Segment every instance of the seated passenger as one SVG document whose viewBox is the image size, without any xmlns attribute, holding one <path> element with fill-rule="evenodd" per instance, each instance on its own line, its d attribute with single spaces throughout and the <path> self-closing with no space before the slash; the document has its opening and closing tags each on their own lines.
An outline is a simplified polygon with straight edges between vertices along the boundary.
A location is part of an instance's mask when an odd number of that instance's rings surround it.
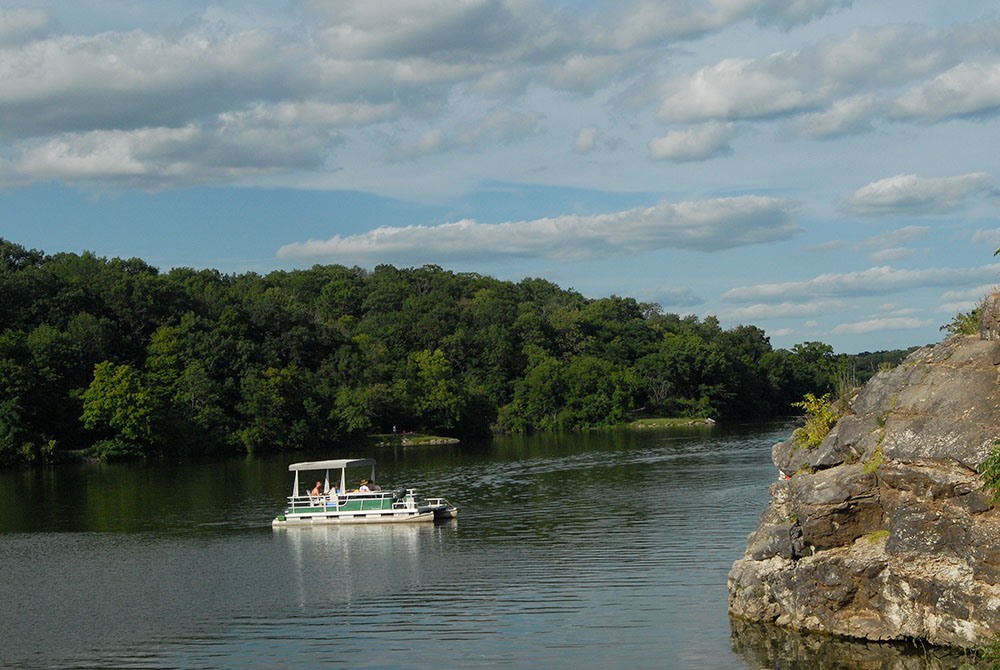
<svg viewBox="0 0 1000 670">
<path fill-rule="evenodd" d="M 370 487 L 369 487 L 367 479 L 362 479 L 360 485 L 358 489 L 359 492 L 367 492 L 371 491 Z"/>
</svg>

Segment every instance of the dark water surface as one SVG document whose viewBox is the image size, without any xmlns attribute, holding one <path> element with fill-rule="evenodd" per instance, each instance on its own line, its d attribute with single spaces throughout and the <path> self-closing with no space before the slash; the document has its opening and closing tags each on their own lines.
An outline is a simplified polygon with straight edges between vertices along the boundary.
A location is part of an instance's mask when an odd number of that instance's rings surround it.
<svg viewBox="0 0 1000 670">
<path fill-rule="evenodd" d="M 288 462 L 348 455 L 325 452 L 176 464 L 63 466 L 28 472 L 0 473 L 0 667 L 236 668 L 315 667 L 319 664 L 374 668 L 526 667 L 673 668 L 854 667 L 816 662 L 805 643 L 780 639 L 780 632 L 732 627 L 726 611 L 726 576 L 767 501 L 767 486 L 776 478 L 769 447 L 790 432 L 788 424 L 510 438 L 457 446 L 365 450 L 349 455 L 377 457 L 379 479 L 386 485 L 410 484 L 447 497 L 462 508 L 458 519 L 444 524 L 271 530 L 269 523 L 291 490 Z M 878 661 L 858 667 L 904 667 Z"/>
</svg>

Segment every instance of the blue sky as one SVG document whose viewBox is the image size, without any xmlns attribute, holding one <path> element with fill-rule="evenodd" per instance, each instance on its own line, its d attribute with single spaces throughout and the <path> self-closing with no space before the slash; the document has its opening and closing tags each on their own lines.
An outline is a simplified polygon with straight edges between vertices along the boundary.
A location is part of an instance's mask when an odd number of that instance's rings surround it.
<svg viewBox="0 0 1000 670">
<path fill-rule="evenodd" d="M 104 257 L 139 257 L 164 270 L 179 266 L 259 273 L 321 264 L 439 266 L 512 280 L 540 276 L 594 298 L 616 294 L 661 304 L 665 312 L 717 316 L 724 327 L 753 323 L 765 330 L 776 348 L 819 339 L 846 353 L 938 342 L 941 327 L 1000 284 L 1000 189 L 1000 10 L 986 1 L 694 0 L 568 2 L 564 0 L 395 0 L 172 2 L 8 0 L 0 12 L 0 237 L 49 253 L 92 251 Z"/>
</svg>

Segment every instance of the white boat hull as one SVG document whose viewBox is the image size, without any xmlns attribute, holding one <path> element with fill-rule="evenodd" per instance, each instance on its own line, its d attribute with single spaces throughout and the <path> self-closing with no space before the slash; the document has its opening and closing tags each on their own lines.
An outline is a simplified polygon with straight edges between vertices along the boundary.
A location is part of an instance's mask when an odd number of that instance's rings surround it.
<svg viewBox="0 0 1000 670">
<path fill-rule="evenodd" d="M 409 523 L 432 522 L 436 518 L 434 510 L 402 514 L 397 513 L 389 514 L 322 513 L 295 515 L 281 515 L 272 521 L 272 527 L 293 527 L 338 524 Z"/>
</svg>

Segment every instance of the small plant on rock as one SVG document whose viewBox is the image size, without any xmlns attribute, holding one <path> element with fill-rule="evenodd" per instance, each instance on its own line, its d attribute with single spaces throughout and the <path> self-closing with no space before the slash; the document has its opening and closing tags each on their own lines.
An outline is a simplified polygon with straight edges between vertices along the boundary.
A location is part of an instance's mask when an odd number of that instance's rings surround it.
<svg viewBox="0 0 1000 670">
<path fill-rule="evenodd" d="M 793 406 L 803 409 L 806 415 L 805 425 L 793 432 L 797 446 L 805 448 L 813 448 L 819 446 L 841 416 L 845 415 L 842 404 L 833 402 L 829 393 L 819 397 L 807 392 L 802 402 L 793 403 Z"/>
<path fill-rule="evenodd" d="M 984 461 L 978 466 L 978 471 L 983 480 L 983 488 L 985 492 L 989 494 L 994 503 L 1000 502 L 1000 441 L 995 442 L 990 453 Z"/>
<path fill-rule="evenodd" d="M 971 311 L 963 313 L 959 311 L 950 323 L 941 326 L 939 330 L 946 332 L 950 335 L 974 335 L 979 333 L 980 325 L 979 321 L 984 302 L 982 299 Z"/>
</svg>

